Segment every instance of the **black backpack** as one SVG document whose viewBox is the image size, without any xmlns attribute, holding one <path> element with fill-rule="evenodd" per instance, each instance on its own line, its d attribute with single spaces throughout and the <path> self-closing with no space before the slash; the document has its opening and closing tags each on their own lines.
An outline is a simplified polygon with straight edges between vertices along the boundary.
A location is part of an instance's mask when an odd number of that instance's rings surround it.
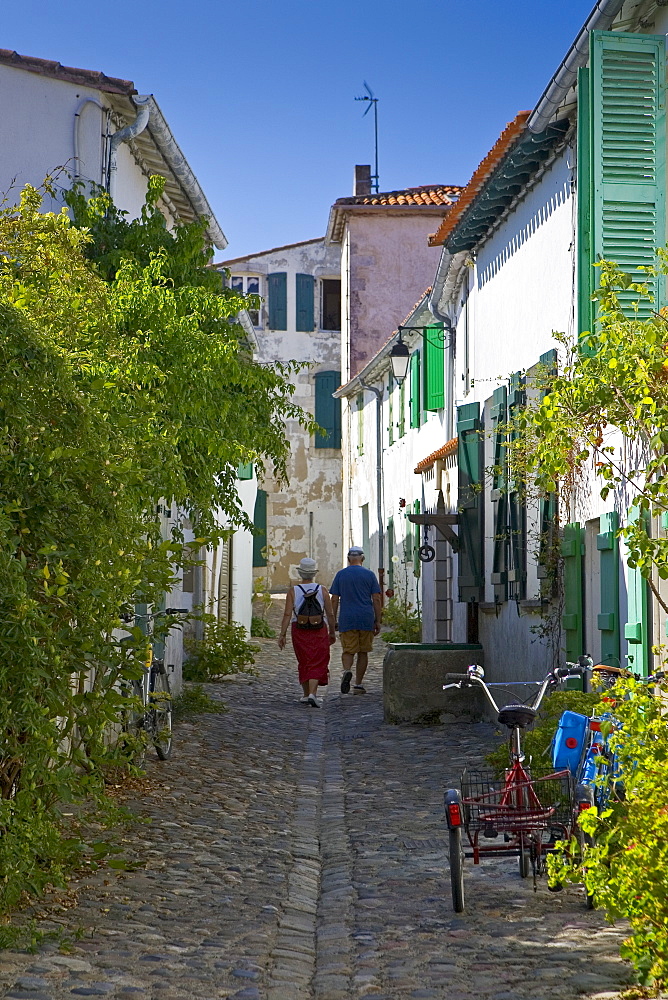
<svg viewBox="0 0 668 1000">
<path fill-rule="evenodd" d="M 301 585 L 298 585 L 305 598 L 296 614 L 297 619 L 296 622 L 297 627 L 303 629 L 320 629 L 325 625 L 323 608 L 317 596 L 319 587 L 315 591 L 307 593 Z"/>
</svg>

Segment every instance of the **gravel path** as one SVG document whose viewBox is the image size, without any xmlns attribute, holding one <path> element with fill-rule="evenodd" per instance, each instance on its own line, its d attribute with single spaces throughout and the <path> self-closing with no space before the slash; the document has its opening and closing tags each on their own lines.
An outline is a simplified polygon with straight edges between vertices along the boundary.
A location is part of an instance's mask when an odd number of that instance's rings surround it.
<svg viewBox="0 0 668 1000">
<path fill-rule="evenodd" d="M 201 716 L 179 725 L 171 762 L 149 762 L 150 793 L 134 807 L 151 821 L 126 833 L 126 852 L 143 863 L 139 870 L 117 873 L 102 871 L 77 886 L 79 902 L 66 919 L 84 934 L 67 955 L 47 941 L 36 955 L 0 952 L 0 995 L 15 1000 L 61 1000 L 89 996 L 128 1000 L 215 1000 L 346 1000 L 368 996 L 381 1000 L 416 998 L 508 1000 L 613 999 L 629 974 L 617 953 L 623 931 L 606 925 L 600 913 L 586 911 L 582 892 L 574 887 L 556 895 L 520 879 L 513 858 L 466 867 L 467 913 L 452 914 L 442 795 L 467 762 L 477 761 L 497 738 L 491 726 L 386 727 L 382 722 L 381 675 L 382 643 L 373 655 L 367 696 L 339 695 L 338 645 L 334 657 L 333 683 L 320 712 L 300 704 L 292 651 L 279 652 L 274 641 L 260 639 L 259 679 L 238 678 L 208 690 L 228 704 L 228 714 Z"/>
</svg>

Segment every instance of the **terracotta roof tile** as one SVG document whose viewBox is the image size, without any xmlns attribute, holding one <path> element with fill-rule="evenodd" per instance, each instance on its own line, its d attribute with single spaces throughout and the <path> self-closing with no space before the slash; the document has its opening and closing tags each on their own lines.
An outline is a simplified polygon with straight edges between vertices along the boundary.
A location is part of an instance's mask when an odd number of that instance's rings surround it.
<svg viewBox="0 0 668 1000">
<path fill-rule="evenodd" d="M 21 55 L 12 50 L 0 49 L 0 64 L 11 66 L 30 72 L 111 93 L 130 95 L 137 93 L 132 81 L 109 77 L 102 72 L 62 66 L 59 62 Z"/>
<path fill-rule="evenodd" d="M 349 205 L 417 205 L 450 206 L 457 200 L 461 187 L 453 185 L 428 185 L 401 190 L 340 198 L 334 204 L 338 206 Z"/>
<path fill-rule="evenodd" d="M 481 189 L 484 184 L 513 144 L 523 132 L 531 112 L 523 111 L 518 114 L 512 122 L 508 123 L 495 144 L 476 169 L 467 185 L 463 188 L 455 205 L 448 213 L 436 233 L 429 237 L 429 246 L 436 246 L 443 245 Z"/>
<path fill-rule="evenodd" d="M 456 454 L 458 445 L 458 437 L 449 440 L 449 441 L 439 449 L 432 453 L 420 462 L 418 464 L 414 470 L 414 474 L 419 474 L 431 468 L 437 461 L 451 456 Z"/>
</svg>

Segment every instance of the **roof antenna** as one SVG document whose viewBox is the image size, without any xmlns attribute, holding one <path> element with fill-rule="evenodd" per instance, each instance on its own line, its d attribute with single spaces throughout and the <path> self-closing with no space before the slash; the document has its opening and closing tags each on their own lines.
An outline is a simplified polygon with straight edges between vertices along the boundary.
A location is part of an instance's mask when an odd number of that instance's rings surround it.
<svg viewBox="0 0 668 1000">
<path fill-rule="evenodd" d="M 378 149 L 378 115 L 377 110 L 378 99 L 373 93 L 366 81 L 364 81 L 364 88 L 368 94 L 359 97 L 355 97 L 355 101 L 364 101 L 369 103 L 364 113 L 363 118 L 373 107 L 374 117 L 375 158 L 375 172 L 371 175 L 372 189 L 376 195 L 379 191 Z"/>
</svg>

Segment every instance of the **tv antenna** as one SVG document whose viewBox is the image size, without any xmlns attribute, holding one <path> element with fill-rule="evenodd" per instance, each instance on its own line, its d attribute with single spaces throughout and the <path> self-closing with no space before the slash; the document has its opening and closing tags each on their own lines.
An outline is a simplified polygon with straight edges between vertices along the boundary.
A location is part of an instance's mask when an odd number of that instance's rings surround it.
<svg viewBox="0 0 668 1000">
<path fill-rule="evenodd" d="M 363 117 L 373 108 L 374 118 L 375 161 L 374 168 L 375 172 L 371 175 L 372 187 L 372 191 L 378 194 L 379 188 L 378 149 L 378 111 L 377 107 L 379 99 L 375 95 L 365 80 L 363 84 L 366 91 L 366 95 L 355 97 L 355 101 L 369 102 L 364 112 Z"/>
</svg>

